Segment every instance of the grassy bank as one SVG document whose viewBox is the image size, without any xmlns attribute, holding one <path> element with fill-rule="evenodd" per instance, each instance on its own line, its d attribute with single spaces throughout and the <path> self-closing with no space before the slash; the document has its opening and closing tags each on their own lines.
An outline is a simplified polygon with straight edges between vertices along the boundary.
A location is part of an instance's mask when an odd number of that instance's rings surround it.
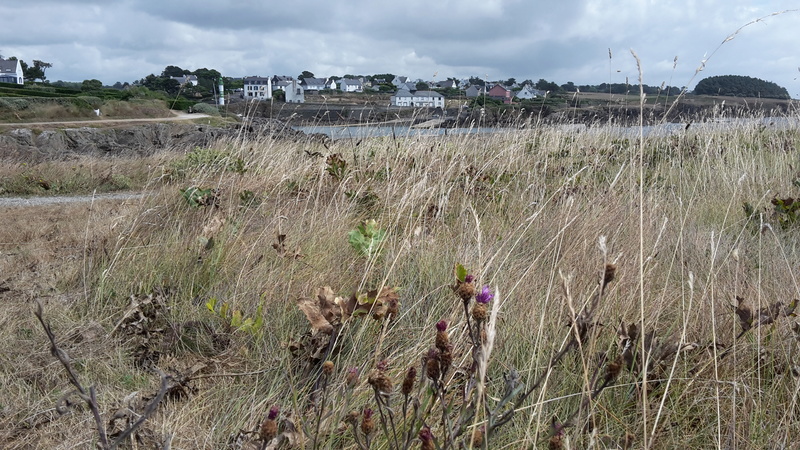
<svg viewBox="0 0 800 450">
<path fill-rule="evenodd" d="M 799 296 L 796 208 L 799 132 L 745 124 L 722 132 L 688 131 L 675 136 L 628 139 L 609 133 L 573 133 L 560 128 L 538 127 L 479 136 L 341 141 L 323 145 L 272 140 L 222 141 L 207 149 L 164 154 L 149 174 L 150 197 L 106 211 L 95 205 L 54 230 L 53 220 L 25 230 L 7 229 L 3 238 L 6 273 L 29 274 L 28 267 L 54 267 L 58 272 L 47 285 L 18 285 L 6 279 L 8 304 L 0 318 L 3 392 L 0 439 L 8 448 L 91 446 L 98 438 L 95 422 L 86 407 L 59 417 L 53 405 L 84 402 L 66 395 L 72 390 L 31 310 L 33 300 L 42 300 L 44 315 L 82 383 L 96 387 L 98 409 L 110 436 L 125 429 L 160 390 L 155 366 L 169 375 L 161 405 L 136 432 L 137 445 L 162 445 L 167 440 L 177 448 L 237 448 L 235 441 L 255 444 L 273 433 L 306 448 L 414 448 L 433 438 L 439 447 L 512 448 L 546 447 L 769 448 L 790 446 L 798 439 L 798 327 L 792 306 Z M 65 246 L 75 249 L 74 264 L 56 259 Z M 406 389 L 410 367 L 416 368 L 415 383 Z"/>
</svg>

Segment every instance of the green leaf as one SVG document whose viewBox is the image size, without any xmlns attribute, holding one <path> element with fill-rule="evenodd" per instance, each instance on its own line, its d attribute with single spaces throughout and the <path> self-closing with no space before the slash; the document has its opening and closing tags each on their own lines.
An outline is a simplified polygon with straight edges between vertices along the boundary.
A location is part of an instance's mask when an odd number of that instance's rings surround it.
<svg viewBox="0 0 800 450">
<path fill-rule="evenodd" d="M 458 263 L 456 265 L 456 277 L 460 282 L 464 282 L 466 278 L 467 274 L 467 270 L 466 269 L 462 264 Z"/>
<path fill-rule="evenodd" d="M 208 310 L 213 313 L 215 310 L 217 302 L 217 299 L 212 297 L 205 304 Z"/>
<path fill-rule="evenodd" d="M 240 310 L 234 310 L 232 314 L 231 321 L 231 326 L 235 328 L 237 328 L 241 327 L 243 323 L 243 319 L 242 314 Z"/>
</svg>

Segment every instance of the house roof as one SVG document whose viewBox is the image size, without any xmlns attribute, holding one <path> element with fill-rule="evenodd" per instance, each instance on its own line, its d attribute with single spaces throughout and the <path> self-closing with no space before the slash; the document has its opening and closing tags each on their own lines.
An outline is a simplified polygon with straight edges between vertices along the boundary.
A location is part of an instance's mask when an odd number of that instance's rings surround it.
<svg viewBox="0 0 800 450">
<path fill-rule="evenodd" d="M 247 83 L 255 81 L 266 81 L 271 79 L 268 77 L 252 76 L 248 76 L 243 78 L 244 83 Z"/>
<path fill-rule="evenodd" d="M 413 94 L 416 97 L 442 97 L 444 96 L 440 93 L 433 91 L 418 91 Z"/>
<path fill-rule="evenodd" d="M 440 98 L 444 96 L 438 92 L 432 91 L 417 91 L 413 93 L 405 89 L 401 89 L 396 92 L 395 97 L 413 97 L 411 98 L 420 97 L 429 97 Z"/>
<path fill-rule="evenodd" d="M 323 86 L 326 84 L 326 80 L 318 78 L 304 78 L 301 84 L 308 86 L 316 85 Z"/>
<path fill-rule="evenodd" d="M 344 79 L 344 78 L 339 80 L 340 85 L 361 86 L 362 84 L 363 83 L 359 80 L 355 79 Z"/>
<path fill-rule="evenodd" d="M 17 70 L 18 60 L 10 60 L 0 59 L 0 72 L 5 73 L 16 73 Z"/>
</svg>

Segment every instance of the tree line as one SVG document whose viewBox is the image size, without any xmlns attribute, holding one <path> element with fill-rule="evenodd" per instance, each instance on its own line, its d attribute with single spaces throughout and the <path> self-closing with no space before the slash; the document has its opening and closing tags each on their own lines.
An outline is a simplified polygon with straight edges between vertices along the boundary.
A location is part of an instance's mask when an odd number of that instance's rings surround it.
<svg viewBox="0 0 800 450">
<path fill-rule="evenodd" d="M 786 89 L 780 86 L 775 83 L 748 76 L 728 75 L 722 76 L 714 76 L 703 79 L 695 86 L 694 93 L 700 95 L 712 95 L 746 97 L 753 97 L 783 99 L 789 99 L 790 95 Z"/>
</svg>

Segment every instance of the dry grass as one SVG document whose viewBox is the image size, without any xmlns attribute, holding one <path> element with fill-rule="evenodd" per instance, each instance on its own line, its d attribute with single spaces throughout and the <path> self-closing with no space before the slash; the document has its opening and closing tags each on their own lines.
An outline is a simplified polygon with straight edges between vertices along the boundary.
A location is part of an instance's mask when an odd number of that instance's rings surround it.
<svg viewBox="0 0 800 450">
<path fill-rule="evenodd" d="M 610 133 L 574 133 L 554 126 L 476 136 L 338 141 L 328 147 L 271 140 L 219 142 L 215 147 L 226 159 L 202 163 L 164 163 L 166 176 L 148 186 L 152 194 L 140 203 L 101 209 L 77 207 L 46 213 L 13 210 L 19 222 L 3 231 L 3 261 L 12 268 L 0 330 L 2 379 L 0 441 L 8 448 L 64 448 L 88 446 L 97 438 L 90 413 L 81 409 L 59 417 L 52 407 L 69 387 L 30 311 L 32 298 L 46 298 L 45 314 L 86 384 L 96 384 L 102 411 L 109 416 L 128 394 L 153 395 L 159 379 L 145 368 L 148 363 L 189 381 L 141 428 L 139 445 L 159 445 L 168 440 L 177 448 L 237 448 L 233 442 L 242 431 L 257 430 L 272 405 L 280 405 L 282 419 L 314 424 L 316 415 L 309 402 L 321 362 L 308 354 L 327 340 L 309 335 L 311 327 L 294 302 L 326 285 L 342 296 L 387 286 L 400 287 L 401 308 L 392 321 L 352 320 L 343 325 L 331 358 L 336 368 L 330 379 L 329 413 L 317 442 L 322 448 L 357 448 L 350 434 L 333 433 L 349 411 L 375 405 L 365 376 L 384 358 L 396 386 L 433 344 L 436 322 L 447 319 L 455 349 L 454 367 L 468 368 L 472 361 L 461 303 L 451 291 L 454 263 L 462 262 L 478 281 L 500 292 L 496 336 L 485 384 L 489 403 L 502 396 L 504 374 L 516 368 L 523 383 L 531 383 L 574 333 L 566 324 L 595 294 L 606 263 L 616 263 L 617 278 L 604 295 L 592 317 L 604 324 L 554 365 L 544 384 L 522 403 L 513 420 L 492 435 L 490 449 L 548 445 L 551 417 L 564 422 L 577 410 L 574 425 L 562 437 L 581 449 L 604 435 L 618 443 L 627 432 L 655 448 L 786 447 L 797 441 L 798 380 L 793 371 L 798 338 L 792 330 L 796 318 L 782 316 L 741 336 L 734 310 L 735 296 L 744 297 L 753 310 L 800 297 L 794 271 L 800 261 L 795 243 L 799 228 L 777 226 L 768 201 L 797 194 L 796 155 L 800 145 L 798 132 L 741 124 L 722 132 L 693 131 L 665 138 L 645 138 L 642 180 L 638 179 L 638 143 Z M 591 379 L 603 366 L 596 353 L 617 356 L 618 324 L 640 321 L 663 343 L 680 343 L 687 350 L 667 357 L 647 375 L 651 383 L 644 405 L 640 374 L 625 370 L 596 398 L 587 400 Z M 380 256 L 366 260 L 348 245 L 347 234 L 365 219 L 373 219 L 388 232 Z M 203 305 L 213 296 L 252 317 L 262 301 L 264 329 L 252 332 L 236 331 Z M 217 206 L 190 208 L 178 190 L 192 186 L 216 189 Z M 143 304 L 150 293 L 160 306 L 137 328 L 121 320 L 132 305 Z M 744 201 L 766 211 L 763 231 L 741 211 Z M 337 179 L 327 172 L 326 157 L 336 152 L 348 163 Z M 350 391 L 343 386 L 348 367 L 360 368 L 363 381 Z M 379 430 L 372 448 L 395 448 Z M 276 251 L 277 234 L 285 234 L 285 254 Z M 643 274 L 644 310 L 640 309 L 639 269 Z M 443 436 L 440 423 L 429 420 L 434 436 Z M 49 278 L 40 279 L 32 267 L 46 267 Z M 237 158 L 245 163 L 246 171 L 230 169 Z M 243 193 L 251 192 L 255 201 L 243 205 Z M 22 226 L 33 216 L 40 225 Z M 643 233 L 639 229 L 639 207 L 643 214 Z M 637 260 L 642 241 L 644 261 Z"/>
</svg>

